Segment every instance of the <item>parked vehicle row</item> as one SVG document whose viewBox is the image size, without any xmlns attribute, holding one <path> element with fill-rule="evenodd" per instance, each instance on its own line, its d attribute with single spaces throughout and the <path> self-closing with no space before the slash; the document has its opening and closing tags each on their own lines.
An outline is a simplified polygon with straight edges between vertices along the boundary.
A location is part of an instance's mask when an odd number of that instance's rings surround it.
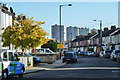
<svg viewBox="0 0 120 80">
<path fill-rule="evenodd" d="M 118 61 L 120 64 L 120 50 L 112 50 L 114 51 L 110 50 L 103 50 L 105 51 L 100 51 L 102 52 L 98 53 L 91 51 L 83 52 L 85 51 L 80 51 L 76 52 L 79 54 L 77 55 L 87 56 L 92 57 L 90 56 L 95 57 L 99 57 L 106 58 L 110 59 L 114 61 Z"/>
</svg>

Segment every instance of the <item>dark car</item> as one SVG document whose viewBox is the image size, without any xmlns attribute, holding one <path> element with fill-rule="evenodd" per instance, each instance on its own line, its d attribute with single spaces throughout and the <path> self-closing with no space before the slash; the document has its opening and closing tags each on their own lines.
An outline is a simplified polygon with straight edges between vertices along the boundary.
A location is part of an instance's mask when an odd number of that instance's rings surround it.
<svg viewBox="0 0 120 80">
<path fill-rule="evenodd" d="M 27 53 L 24 53 L 26 56 L 33 57 L 33 62 L 34 64 L 41 63 L 43 61 L 38 57 L 36 57 L 31 55 Z"/>
<path fill-rule="evenodd" d="M 117 61 L 119 62 L 120 65 L 120 52 L 117 57 Z"/>
<path fill-rule="evenodd" d="M 110 56 L 112 52 L 111 50 L 105 50 L 107 51 L 103 51 L 103 57 L 106 58 L 110 58 Z"/>
<path fill-rule="evenodd" d="M 99 53 L 95 52 L 94 52 L 93 56 L 95 57 L 99 57 Z"/>
<path fill-rule="evenodd" d="M 77 62 L 77 54 L 73 52 L 66 52 L 63 57 L 62 60 L 63 64 L 65 62 Z"/>
<path fill-rule="evenodd" d="M 111 59 L 115 61 L 117 60 L 118 55 L 120 52 L 120 50 L 113 50 L 112 54 L 111 55 Z"/>
</svg>

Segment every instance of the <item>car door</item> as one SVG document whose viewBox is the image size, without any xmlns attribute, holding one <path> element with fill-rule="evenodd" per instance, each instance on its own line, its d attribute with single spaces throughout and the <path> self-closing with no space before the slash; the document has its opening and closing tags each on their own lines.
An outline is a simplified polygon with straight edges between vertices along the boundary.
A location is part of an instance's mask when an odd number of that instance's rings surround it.
<svg viewBox="0 0 120 80">
<path fill-rule="evenodd" d="M 22 66 L 20 62 L 19 63 L 17 54 L 14 54 L 15 63 L 16 65 L 15 74 L 20 74 L 22 70 Z"/>
<path fill-rule="evenodd" d="M 8 52 L 8 61 L 10 62 L 9 69 L 9 74 L 15 74 L 16 68 L 16 64 L 14 58 L 13 52 Z"/>
</svg>

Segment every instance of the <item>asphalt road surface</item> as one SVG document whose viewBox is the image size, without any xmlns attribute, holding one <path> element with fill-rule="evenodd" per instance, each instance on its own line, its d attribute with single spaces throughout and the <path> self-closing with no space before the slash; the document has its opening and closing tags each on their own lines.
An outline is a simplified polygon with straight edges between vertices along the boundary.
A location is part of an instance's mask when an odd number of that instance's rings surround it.
<svg viewBox="0 0 120 80">
<path fill-rule="evenodd" d="M 76 63 L 72 63 L 66 64 L 62 66 L 58 67 L 48 70 L 38 72 L 34 73 L 32 73 L 24 75 L 24 79 L 41 79 L 39 80 L 44 79 L 53 79 L 51 80 L 56 79 L 56 80 L 61 79 L 66 79 L 64 80 L 76 79 L 81 80 L 79 79 L 84 80 L 95 80 L 97 79 L 108 80 L 106 79 L 111 80 L 119 80 L 120 78 L 120 70 L 118 70 L 119 65 L 118 64 L 118 63 L 109 59 L 99 58 L 90 57 L 84 56 L 79 56 L 78 58 L 78 62 Z"/>
</svg>

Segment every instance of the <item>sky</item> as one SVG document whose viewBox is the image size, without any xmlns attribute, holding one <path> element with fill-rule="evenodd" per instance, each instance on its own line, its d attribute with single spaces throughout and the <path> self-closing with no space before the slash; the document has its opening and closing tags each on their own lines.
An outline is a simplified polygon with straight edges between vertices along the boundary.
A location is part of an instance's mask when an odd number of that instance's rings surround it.
<svg viewBox="0 0 120 80">
<path fill-rule="evenodd" d="M 13 9 L 17 15 L 19 14 L 23 14 L 30 17 L 34 17 L 34 20 L 39 21 L 47 22 L 43 25 L 40 26 L 49 34 L 48 38 L 51 38 L 51 25 L 58 24 L 59 24 L 59 5 L 64 4 L 66 5 L 70 3 L 73 5 L 71 7 L 65 6 L 62 7 L 62 24 L 66 25 L 64 26 L 66 27 L 73 26 L 82 27 L 86 27 L 91 29 L 94 28 L 99 29 L 99 22 L 94 22 L 94 19 L 98 20 L 102 20 L 103 24 L 103 28 L 106 27 L 110 28 L 111 25 L 118 25 L 118 2 L 5 2 L 3 3 L 7 3 L 9 7 L 13 7 Z"/>
</svg>

